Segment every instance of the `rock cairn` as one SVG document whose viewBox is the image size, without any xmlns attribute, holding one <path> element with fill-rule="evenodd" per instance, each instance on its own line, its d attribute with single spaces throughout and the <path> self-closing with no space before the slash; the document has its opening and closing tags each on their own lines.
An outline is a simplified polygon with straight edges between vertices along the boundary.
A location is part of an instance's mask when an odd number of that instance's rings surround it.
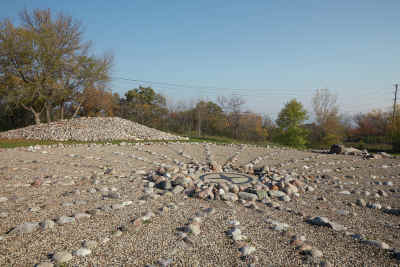
<svg viewBox="0 0 400 267">
<path fill-rule="evenodd" d="M 100 141 L 123 140 L 186 140 L 187 138 L 174 135 L 157 130 L 131 121 L 116 117 L 109 117 L 105 118 L 99 117 L 85 117 L 77 119 L 65 120 L 50 123 L 35 125 L 0 133 L 0 138 L 19 139 L 45 140 L 64 141 L 72 140 L 79 141 Z"/>
</svg>

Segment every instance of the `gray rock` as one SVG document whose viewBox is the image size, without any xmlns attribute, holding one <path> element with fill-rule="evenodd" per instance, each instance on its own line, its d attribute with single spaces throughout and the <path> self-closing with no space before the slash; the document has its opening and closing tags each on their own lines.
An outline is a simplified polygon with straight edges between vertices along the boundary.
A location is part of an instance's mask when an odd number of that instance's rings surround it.
<svg viewBox="0 0 400 267">
<path fill-rule="evenodd" d="M 196 223 L 192 223 L 188 225 L 187 224 L 186 230 L 187 232 L 192 233 L 192 234 L 197 236 L 198 235 L 201 233 L 200 226 L 200 224 Z"/>
<path fill-rule="evenodd" d="M 386 208 L 388 209 L 384 209 L 384 212 L 388 214 L 399 216 L 400 216 L 400 209 Z"/>
<path fill-rule="evenodd" d="M 44 262 L 40 263 L 34 266 L 37 267 L 52 267 L 55 265 L 53 263 L 49 262 Z"/>
<path fill-rule="evenodd" d="M 366 201 L 363 199 L 357 199 L 356 204 L 361 207 L 366 207 Z"/>
<path fill-rule="evenodd" d="M 269 193 L 270 197 L 274 197 L 279 198 L 287 195 L 283 192 L 278 190 L 270 190 L 269 192 L 268 190 L 268 195 Z"/>
<path fill-rule="evenodd" d="M 25 222 L 11 230 L 10 233 L 14 234 L 15 233 L 20 233 L 22 234 L 27 233 L 31 233 L 35 231 L 39 227 L 39 223 L 34 222 L 34 223 L 29 222 Z"/>
<path fill-rule="evenodd" d="M 39 223 L 40 227 L 45 230 L 47 229 L 51 229 L 54 228 L 55 224 L 56 223 L 52 220 L 46 219 L 48 220 L 45 220 Z"/>
<path fill-rule="evenodd" d="M 246 192 L 239 192 L 238 194 L 239 198 L 247 201 L 256 201 L 258 198 L 259 197 L 255 194 L 250 193 Z"/>
<path fill-rule="evenodd" d="M 336 213 L 340 215 L 346 216 L 350 214 L 350 212 L 346 210 L 336 210 Z"/>
<path fill-rule="evenodd" d="M 279 197 L 279 200 L 286 202 L 290 202 L 291 200 L 291 199 L 288 195 L 284 195 L 284 196 Z"/>
<path fill-rule="evenodd" d="M 122 234 L 122 231 L 118 230 L 112 233 L 113 238 L 114 237 L 118 237 L 122 236 L 123 232 Z"/>
<path fill-rule="evenodd" d="M 57 263 L 64 263 L 69 261 L 73 259 L 72 254 L 67 251 L 58 251 L 60 252 L 56 252 L 52 257 L 53 260 Z"/>
<path fill-rule="evenodd" d="M 154 193 L 154 189 L 151 187 L 145 187 L 143 191 L 145 194 L 150 194 Z"/>
<path fill-rule="evenodd" d="M 315 248 L 313 248 L 310 252 L 311 256 L 315 258 L 319 258 L 323 256 L 323 255 L 322 251 L 319 250 Z"/>
<path fill-rule="evenodd" d="M 74 213 L 74 218 L 79 220 L 82 219 L 90 218 L 91 216 L 90 214 L 86 213 L 76 213 L 75 215 Z"/>
<path fill-rule="evenodd" d="M 39 207 L 33 207 L 29 208 L 29 211 L 32 212 L 37 212 L 41 210 L 41 208 Z"/>
<path fill-rule="evenodd" d="M 308 220 L 309 223 L 313 225 L 330 227 L 331 228 L 336 231 L 343 231 L 347 230 L 347 228 L 341 225 L 330 221 L 328 218 L 324 217 L 321 217 L 317 216 L 319 217 L 315 217 L 312 219 Z"/>
<path fill-rule="evenodd" d="M 228 192 L 229 193 L 224 193 L 226 194 L 222 195 L 222 199 L 226 201 L 235 202 L 238 200 L 238 195 L 234 193 Z"/>
<path fill-rule="evenodd" d="M 339 154 L 344 153 L 345 149 L 345 146 L 340 144 L 333 144 L 330 149 L 330 153 L 335 154 Z"/>
<path fill-rule="evenodd" d="M 82 243 L 82 244 L 84 248 L 93 249 L 97 247 L 98 243 L 96 241 L 86 240 Z"/>
<path fill-rule="evenodd" d="M 80 248 L 72 253 L 74 254 L 73 255 L 82 257 L 89 256 L 87 255 L 91 254 L 91 250 L 87 248 L 83 247 L 81 248 Z"/>
<path fill-rule="evenodd" d="M 179 185 L 178 185 L 174 187 L 172 191 L 172 193 L 177 194 L 183 192 L 185 190 L 184 187 L 183 187 Z"/>
<path fill-rule="evenodd" d="M 112 210 L 116 210 L 123 209 L 125 206 L 121 204 L 112 204 L 111 207 Z"/>
<path fill-rule="evenodd" d="M 377 203 L 369 203 L 368 202 L 367 207 L 372 209 L 376 209 L 380 210 L 382 208 L 381 204 Z"/>
<path fill-rule="evenodd" d="M 191 182 L 191 179 L 186 177 L 179 177 L 173 181 L 174 186 L 175 186 L 179 185 L 184 187 L 188 186 Z"/>
<path fill-rule="evenodd" d="M 259 200 L 261 201 L 265 199 L 269 199 L 268 194 L 268 190 L 257 190 L 257 195 Z"/>
<path fill-rule="evenodd" d="M 386 181 L 382 184 L 384 185 L 391 186 L 393 186 L 393 182 L 391 181 Z"/>
<path fill-rule="evenodd" d="M 248 256 L 255 252 L 256 250 L 256 248 L 252 246 L 246 245 L 245 246 L 240 248 L 239 251 L 240 249 L 241 254 L 243 257 Z"/>
<path fill-rule="evenodd" d="M 173 262 L 174 261 L 170 258 L 166 259 L 160 259 L 159 258 L 158 263 L 161 267 L 165 267 L 171 265 Z"/>
<path fill-rule="evenodd" d="M 61 225 L 71 223 L 75 223 L 75 218 L 66 216 L 62 216 L 58 218 L 56 222 L 56 223 Z"/>
<path fill-rule="evenodd" d="M 161 181 L 161 182 L 157 184 L 157 187 L 163 190 L 171 190 L 172 188 L 172 186 L 171 181 L 167 180 L 163 181 Z"/>
<path fill-rule="evenodd" d="M 377 247 L 383 249 L 390 249 L 390 246 L 384 242 L 383 241 L 373 240 L 362 240 L 362 243 L 372 246 Z"/>
<path fill-rule="evenodd" d="M 117 192 L 110 192 L 107 196 L 108 198 L 115 199 L 120 199 L 121 197 L 121 195 Z"/>
<path fill-rule="evenodd" d="M 267 219 L 266 222 L 272 225 L 271 228 L 272 229 L 276 231 L 281 231 L 286 230 L 291 227 L 288 224 L 273 220 Z"/>
</svg>

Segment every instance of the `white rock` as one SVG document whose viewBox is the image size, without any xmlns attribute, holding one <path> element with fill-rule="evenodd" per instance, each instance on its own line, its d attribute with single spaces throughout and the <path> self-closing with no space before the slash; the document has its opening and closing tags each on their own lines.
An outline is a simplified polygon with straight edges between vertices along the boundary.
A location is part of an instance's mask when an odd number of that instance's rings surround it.
<svg viewBox="0 0 400 267">
<path fill-rule="evenodd" d="M 74 252 L 73 254 L 77 256 L 84 257 L 90 254 L 91 254 L 91 250 L 87 248 L 81 248 L 75 251 Z"/>
</svg>

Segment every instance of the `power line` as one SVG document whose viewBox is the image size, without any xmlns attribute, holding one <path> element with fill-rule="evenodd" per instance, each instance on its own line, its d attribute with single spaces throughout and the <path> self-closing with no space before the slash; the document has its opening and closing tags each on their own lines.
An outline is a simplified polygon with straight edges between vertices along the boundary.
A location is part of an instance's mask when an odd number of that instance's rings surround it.
<svg viewBox="0 0 400 267">
<path fill-rule="evenodd" d="M 199 85 L 195 85 L 181 84 L 165 82 L 155 81 L 145 80 L 133 79 L 121 77 L 112 77 L 113 79 L 117 79 L 127 81 L 138 83 L 158 84 L 161 85 L 176 87 L 181 87 L 195 89 L 207 89 L 222 90 L 241 91 L 252 92 L 256 91 L 271 92 L 282 92 L 299 93 L 301 94 L 305 92 L 297 92 L 294 90 L 268 89 L 264 89 L 260 88 L 256 89 L 242 88 L 228 88 L 212 86 Z"/>
<path fill-rule="evenodd" d="M 241 91 L 246 93 L 234 92 L 233 95 L 246 96 L 264 96 L 264 94 L 260 94 L 261 90 L 267 97 L 272 95 L 277 96 L 283 95 L 284 96 L 310 96 L 315 92 L 311 90 L 305 92 L 301 92 L 293 90 L 271 89 L 259 89 L 229 88 L 224 88 L 220 87 L 199 85 L 200 86 L 173 83 L 156 81 L 146 80 L 133 79 L 120 77 L 112 77 L 116 79 L 139 85 L 142 83 L 152 84 L 156 84 L 160 85 L 159 89 L 163 89 L 171 91 L 176 91 L 180 90 L 179 87 L 194 89 L 200 89 L 202 93 L 206 93 L 208 95 L 220 95 L 215 90 L 228 90 Z M 370 93 L 372 94 L 364 94 L 364 96 L 376 97 L 376 94 Z M 373 91 L 376 92 L 376 90 Z"/>
</svg>

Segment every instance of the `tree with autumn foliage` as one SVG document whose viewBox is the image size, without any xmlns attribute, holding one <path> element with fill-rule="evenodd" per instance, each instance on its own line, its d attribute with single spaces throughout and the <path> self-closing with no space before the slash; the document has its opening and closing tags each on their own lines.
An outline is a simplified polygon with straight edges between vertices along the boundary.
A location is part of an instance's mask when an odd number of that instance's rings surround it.
<svg viewBox="0 0 400 267">
<path fill-rule="evenodd" d="M 62 119 L 65 104 L 74 104 L 78 110 L 81 106 L 80 99 L 85 88 L 91 86 L 100 89 L 109 79 L 109 72 L 113 57 L 107 56 L 100 58 L 89 55 L 90 44 L 83 42 L 81 27 L 79 23 L 61 13 L 55 16 L 52 15 L 50 10 L 37 10 L 30 12 L 26 10 L 20 14 L 21 23 L 17 26 L 7 19 L 0 23 L 0 93 L 3 101 L 20 107 L 32 113 L 36 123 L 41 123 L 41 113 L 45 111 L 47 121 L 51 122 L 53 110 L 57 107 L 61 110 L 60 115 Z"/>
</svg>

